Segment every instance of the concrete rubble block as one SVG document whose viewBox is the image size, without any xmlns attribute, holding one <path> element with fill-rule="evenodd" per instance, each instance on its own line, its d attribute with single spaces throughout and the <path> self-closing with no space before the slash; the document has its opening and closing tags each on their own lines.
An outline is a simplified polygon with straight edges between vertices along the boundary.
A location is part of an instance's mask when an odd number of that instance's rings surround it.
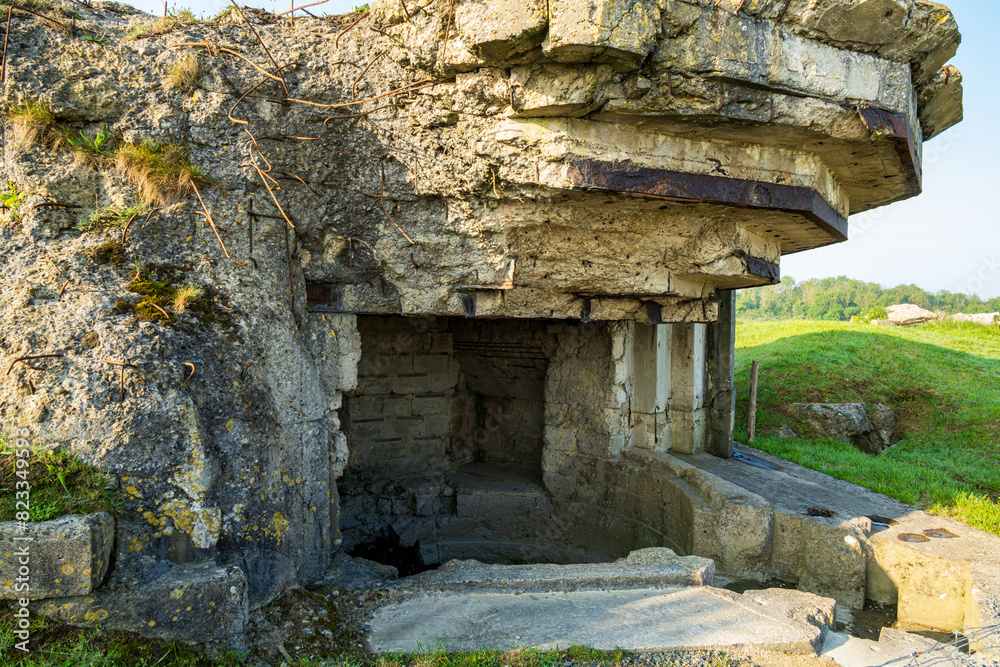
<svg viewBox="0 0 1000 667">
<path fill-rule="evenodd" d="M 643 588 L 686 586 L 711 586 L 714 575 L 714 561 L 696 556 L 681 557 L 671 550 L 661 546 L 633 551 L 627 556 L 611 563 L 573 564 L 563 565 L 553 564 L 501 565 L 486 564 L 475 560 L 453 560 L 443 564 L 440 568 L 400 580 L 395 587 L 425 591 L 461 591 L 465 592 L 516 591 L 527 592 Z"/>
<path fill-rule="evenodd" d="M 455 5 L 455 27 L 465 46 L 476 56 L 486 61 L 503 61 L 515 55 L 539 46 L 543 41 L 548 21 L 546 2 L 542 0 L 464 0 Z"/>
<path fill-rule="evenodd" d="M 890 445 L 896 417 L 886 405 L 875 406 L 871 412 L 864 403 L 810 403 L 808 404 L 792 404 L 796 411 L 818 434 L 837 440 L 850 443 L 863 452 L 878 455 Z M 873 414 L 878 425 L 876 426 L 872 419 Z"/>
<path fill-rule="evenodd" d="M 661 19 L 661 3 L 636 0 L 549 0 L 549 32 L 543 44 L 544 54 L 551 59 L 560 62 L 575 63 L 595 61 L 608 63 L 620 69 L 634 69 L 652 52 L 659 34 Z"/>
<path fill-rule="evenodd" d="M 45 522 L 31 523 L 22 531 L 15 522 L 0 522 L 0 599 L 40 599 L 88 594 L 100 585 L 107 571 L 114 543 L 115 522 L 112 516 L 104 511 L 95 514 L 67 516 Z M 27 558 L 29 591 L 17 590 L 25 581 L 18 581 L 22 558 Z M 28 542 L 16 538 L 32 538 Z M 27 548 L 27 556 L 20 555 Z"/>
<path fill-rule="evenodd" d="M 242 571 L 234 566 L 218 566 L 213 561 L 175 566 L 156 580 L 134 587 L 107 592 L 97 591 L 90 595 L 47 600 L 35 606 L 33 610 L 72 625 L 99 625 L 103 627 L 137 632 L 143 636 L 173 639 L 181 638 L 190 642 L 229 647 L 241 652 L 247 648 L 246 632 L 249 613 L 247 581 Z"/>
<path fill-rule="evenodd" d="M 898 304 L 886 308 L 890 320 L 900 326 L 911 326 L 937 320 L 938 316 L 934 313 L 928 310 L 912 304 Z"/>
<path fill-rule="evenodd" d="M 358 557 L 352 557 L 342 551 L 338 551 L 332 560 L 328 569 L 322 578 L 310 584 L 310 588 L 332 587 L 353 590 L 364 590 L 380 587 L 386 583 L 398 579 L 398 572 L 397 568 Z"/>
<path fill-rule="evenodd" d="M 882 445 L 886 447 L 891 445 L 896 426 L 897 420 L 895 413 L 889 406 L 882 404 L 875 404 L 868 407 L 868 411 L 870 422 L 877 433 Z"/>
<path fill-rule="evenodd" d="M 896 62 L 876 55 L 839 48 L 808 37 L 775 31 L 773 23 L 738 14 L 722 13 L 707 13 L 681 38 L 661 42 L 652 59 L 667 67 L 693 74 L 707 75 L 703 79 L 674 76 L 671 82 L 677 86 L 676 95 L 694 94 L 711 104 L 723 93 L 735 98 L 748 96 L 734 87 L 739 83 L 771 89 L 770 95 L 784 91 L 829 100 L 848 99 L 872 102 L 900 112 L 908 111 L 912 92 L 909 67 L 905 62 Z M 719 75 L 731 80 L 725 85 L 718 84 Z M 653 88 L 654 95 L 664 93 L 661 85 Z"/>
<path fill-rule="evenodd" d="M 773 511 L 771 505 L 762 497 L 704 471 L 689 468 L 683 476 L 703 502 L 692 502 L 692 552 L 715 559 L 719 571 L 731 576 L 761 579 L 772 552 Z"/>
<path fill-rule="evenodd" d="M 895 529 L 873 535 L 868 541 L 881 575 L 897 592 L 897 627 L 905 630 L 930 628 L 946 632 L 963 629 L 969 602 L 966 597 L 969 587 L 971 563 L 967 561 L 944 558 L 929 550 L 921 551 L 922 544 L 912 544 L 899 540 Z M 884 595 L 888 584 L 876 578 L 880 593 Z"/>
<path fill-rule="evenodd" d="M 748 4 L 745 10 L 760 17 L 772 19 L 781 18 L 783 24 L 793 31 L 837 47 L 872 53 L 894 61 L 915 62 L 914 80 L 921 83 L 954 56 L 961 41 L 961 36 L 951 11 L 942 4 L 925 0 L 793 0 L 786 8 L 783 2 L 757 0 Z"/>
<path fill-rule="evenodd" d="M 526 65 L 512 68 L 510 81 L 514 110 L 519 117 L 543 117 L 548 116 L 581 117 L 599 108 L 608 98 L 608 87 L 615 84 L 615 73 L 613 67 L 606 65 L 587 66 L 549 65 Z"/>
<path fill-rule="evenodd" d="M 871 521 L 865 517 L 839 523 L 815 520 L 803 522 L 801 531 L 800 570 L 797 577 L 799 589 L 834 599 L 839 603 L 851 609 L 863 608 L 866 597 L 867 559 L 864 543 L 871 528 Z"/>
<path fill-rule="evenodd" d="M 938 70 L 918 92 L 919 117 L 924 141 L 928 141 L 963 120 L 964 115 L 962 75 L 955 66 L 945 66 Z"/>
<path fill-rule="evenodd" d="M 830 598 L 803 592 L 777 588 L 747 591 L 737 598 L 739 602 L 749 605 L 758 612 L 775 619 L 804 626 L 811 626 L 821 631 L 814 638 L 813 646 L 817 651 L 820 647 L 820 642 L 825 631 L 833 629 L 836 625 L 836 601 Z"/>
<path fill-rule="evenodd" d="M 1000 626 L 1000 568 L 994 564 L 976 563 L 972 568 L 966 598 L 965 634 L 970 638 L 970 647 L 981 655 L 997 658 L 1000 654 L 995 638 L 975 629 Z"/>
</svg>

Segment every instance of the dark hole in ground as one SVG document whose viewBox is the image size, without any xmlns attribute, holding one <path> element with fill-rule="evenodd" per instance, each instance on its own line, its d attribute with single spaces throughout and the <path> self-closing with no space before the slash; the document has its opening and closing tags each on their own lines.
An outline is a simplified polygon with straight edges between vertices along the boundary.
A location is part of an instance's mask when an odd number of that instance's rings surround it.
<svg viewBox="0 0 1000 667">
<path fill-rule="evenodd" d="M 439 568 L 439 563 L 425 563 L 420 553 L 420 545 L 419 541 L 410 546 L 403 546 L 400 542 L 400 538 L 390 526 L 385 532 L 370 542 L 357 545 L 348 555 L 363 558 L 397 568 L 400 578 Z"/>
</svg>

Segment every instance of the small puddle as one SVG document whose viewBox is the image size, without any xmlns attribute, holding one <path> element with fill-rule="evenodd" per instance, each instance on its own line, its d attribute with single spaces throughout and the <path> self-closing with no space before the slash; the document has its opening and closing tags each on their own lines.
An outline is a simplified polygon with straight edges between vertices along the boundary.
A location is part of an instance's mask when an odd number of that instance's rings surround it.
<svg viewBox="0 0 1000 667">
<path fill-rule="evenodd" d="M 901 541 L 915 543 L 929 542 L 930 538 L 924 535 L 913 533 L 902 533 L 896 536 Z"/>
<path fill-rule="evenodd" d="M 776 588 L 794 590 L 798 588 L 795 583 L 783 581 L 775 579 L 771 579 L 763 583 L 752 580 L 732 580 L 720 587 L 739 594 L 752 590 L 763 590 L 771 588 Z M 716 578 L 726 581 L 721 576 Z"/>
<path fill-rule="evenodd" d="M 971 653 L 968 637 L 957 632 L 947 633 L 932 631 L 910 630 L 909 633 L 923 637 L 935 641 L 944 646 L 954 646 L 959 652 L 967 654 Z"/>
<path fill-rule="evenodd" d="M 960 536 L 949 530 L 942 528 L 934 528 L 932 529 L 927 529 L 923 531 L 924 535 L 935 538 L 942 538 L 948 539 L 960 537 Z"/>
<path fill-rule="evenodd" d="M 872 522 L 875 527 L 882 528 L 886 528 L 890 526 L 896 525 L 899 523 L 894 519 L 877 515 L 869 515 L 868 517 Z"/>
<path fill-rule="evenodd" d="M 897 606 L 866 601 L 864 608 L 856 610 L 848 609 L 840 605 L 837 606 L 836 629 L 862 639 L 879 640 L 882 627 L 893 627 L 897 618 Z M 748 591 L 775 588 L 794 590 L 798 587 L 795 583 L 773 579 L 763 583 L 751 580 L 740 580 L 728 581 L 721 577 L 722 588 L 741 594 Z"/>
<path fill-rule="evenodd" d="M 854 610 L 838 606 L 837 611 L 837 631 L 844 631 L 855 637 L 877 641 L 883 627 L 893 627 L 897 618 L 897 605 L 883 604 L 870 601 L 866 601 L 863 608 Z"/>
<path fill-rule="evenodd" d="M 807 508 L 805 515 L 812 517 L 832 518 L 836 513 L 829 509 L 822 507 L 816 506 Z"/>
</svg>

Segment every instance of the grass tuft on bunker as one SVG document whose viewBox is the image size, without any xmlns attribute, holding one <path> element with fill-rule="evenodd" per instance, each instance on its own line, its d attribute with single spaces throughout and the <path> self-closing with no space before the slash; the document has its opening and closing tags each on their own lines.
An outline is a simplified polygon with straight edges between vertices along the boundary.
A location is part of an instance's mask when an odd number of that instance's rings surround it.
<svg viewBox="0 0 1000 667">
<path fill-rule="evenodd" d="M 975 527 L 1000 535 L 1000 423 L 1000 335 L 990 327 L 975 324 L 944 322 L 912 327 L 879 327 L 834 321 L 737 322 L 737 413 L 736 440 L 744 441 L 751 361 L 762 360 L 758 398 L 757 433 L 754 446 L 776 456 L 924 508 L 933 513 L 951 516 Z M 898 444 L 878 456 L 866 455 L 851 445 L 814 434 L 792 408 L 793 403 L 837 403 L 860 402 L 886 404 L 896 412 Z M 789 424 L 799 437 L 782 439 L 774 435 L 783 424 Z"/>
<path fill-rule="evenodd" d="M 74 456 L 60 449 L 31 448 L 27 457 L 18 457 L 14 443 L 0 437 L 0 521 L 13 521 L 16 517 L 16 482 L 21 479 L 17 474 L 18 459 L 27 460 L 27 480 L 30 485 L 29 517 L 31 522 L 45 521 L 63 516 L 75 514 L 88 514 L 101 511 L 116 513 L 119 503 L 106 475 Z"/>
<path fill-rule="evenodd" d="M 12 144 L 19 149 L 25 149 L 38 145 L 51 149 L 68 148 L 63 130 L 51 108 L 43 102 L 30 100 L 8 108 L 5 113 L 11 124 L 12 134 Z"/>
<path fill-rule="evenodd" d="M 202 70 L 199 58 L 195 53 L 188 53 L 183 56 L 172 65 L 165 80 L 167 87 L 183 93 L 190 93 L 195 90 L 202 76 Z"/>
<path fill-rule="evenodd" d="M 189 161 L 188 152 L 181 146 L 172 143 L 147 141 L 142 143 L 125 143 L 117 150 L 116 165 L 119 173 L 137 189 L 141 200 L 145 203 L 163 207 L 171 205 L 179 198 L 194 193 L 195 187 L 209 185 L 212 181 L 207 174 Z"/>
</svg>

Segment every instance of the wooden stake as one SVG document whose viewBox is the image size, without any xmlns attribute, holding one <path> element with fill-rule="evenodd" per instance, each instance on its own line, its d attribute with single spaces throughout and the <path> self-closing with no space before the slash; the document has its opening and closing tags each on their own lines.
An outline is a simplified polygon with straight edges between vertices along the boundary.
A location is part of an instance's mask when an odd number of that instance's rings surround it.
<svg viewBox="0 0 1000 667">
<path fill-rule="evenodd" d="M 752 365 L 750 391 L 747 418 L 747 438 L 748 444 L 754 442 L 755 432 L 756 410 L 758 378 L 760 365 L 760 360 L 753 360 Z"/>
</svg>

